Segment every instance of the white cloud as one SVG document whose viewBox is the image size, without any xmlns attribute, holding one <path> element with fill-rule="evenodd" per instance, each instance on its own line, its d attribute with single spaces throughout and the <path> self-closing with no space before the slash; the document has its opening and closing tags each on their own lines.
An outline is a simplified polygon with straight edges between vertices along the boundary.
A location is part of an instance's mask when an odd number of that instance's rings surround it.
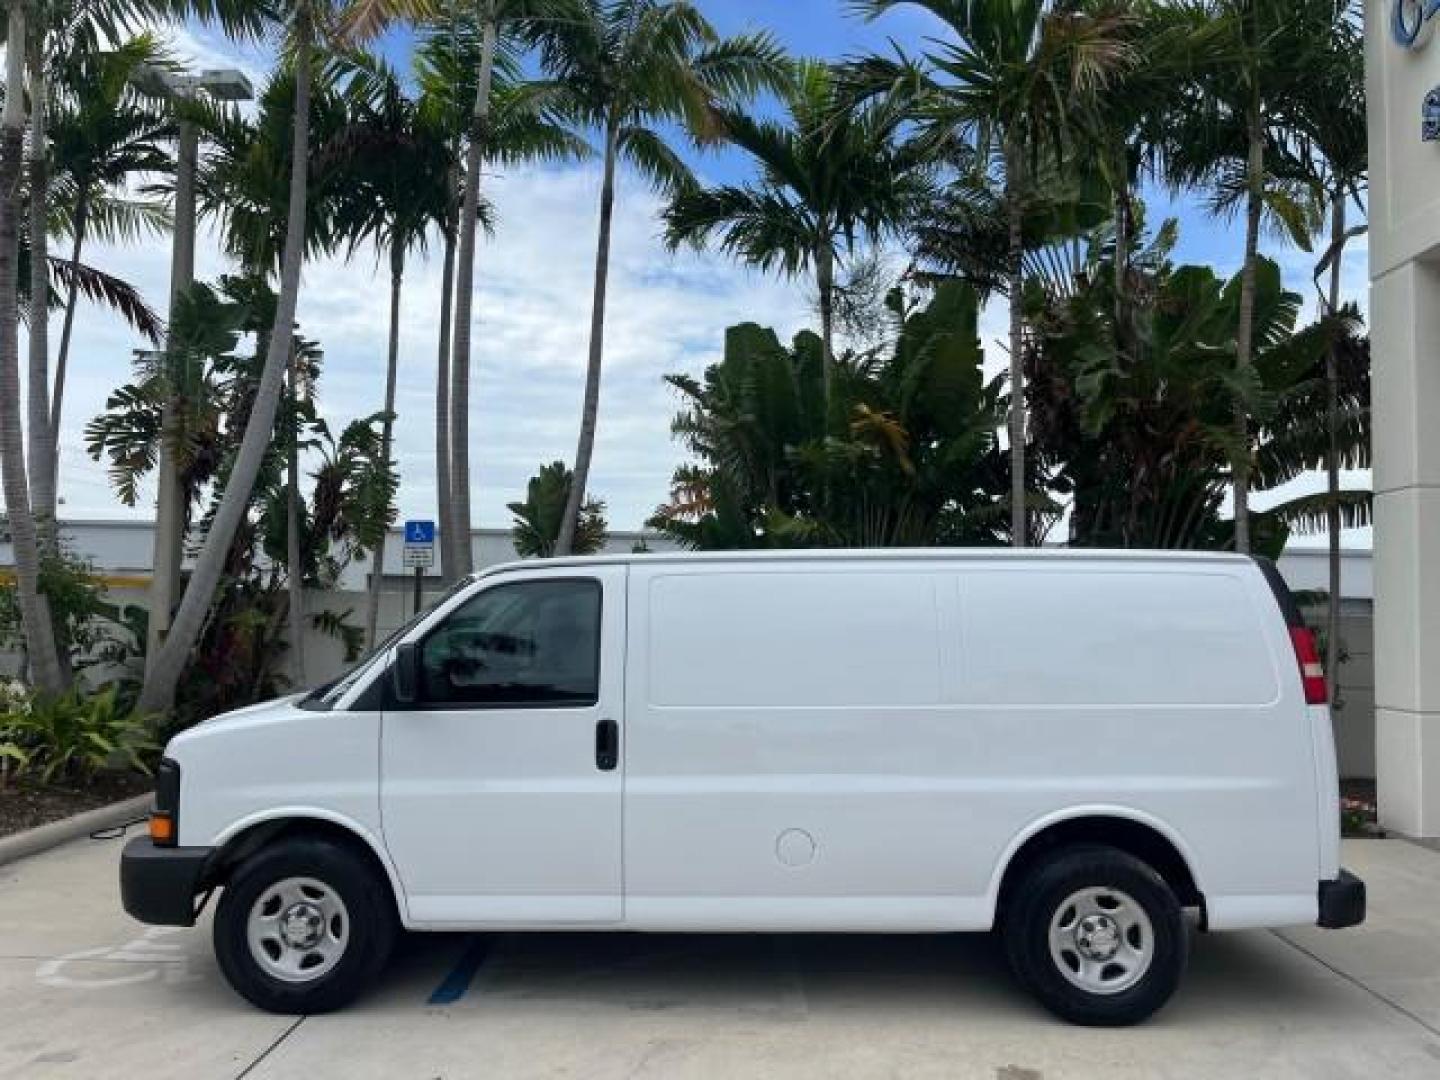
<svg viewBox="0 0 1440 1080">
<path fill-rule="evenodd" d="M 497 236 L 481 244 L 477 262 L 472 457 L 477 525 L 502 526 L 510 521 L 503 504 L 522 495 L 526 480 L 543 461 L 574 458 L 588 343 L 599 179 L 595 168 L 520 170 L 486 180 L 501 217 Z M 599 433 L 590 489 L 609 503 L 612 527 L 637 527 L 664 497 L 679 452 L 668 429 L 677 403 L 660 378 L 677 370 L 696 373 L 718 358 L 726 326 L 749 318 L 788 336 L 807 321 L 804 287 L 749 272 L 721 255 L 666 254 L 657 236 L 657 201 L 636 178 L 623 177 L 615 223 Z M 298 309 L 302 330 L 326 350 L 320 404 L 333 427 L 381 408 L 388 323 L 389 274 L 364 250 L 352 262 L 328 258 L 306 265 Z M 425 257 L 413 256 L 404 282 L 396 453 L 402 473 L 400 504 L 404 515 L 429 516 L 434 512 L 434 390 L 441 253 L 433 247 Z M 125 374 L 130 349 L 141 344 L 113 315 L 88 306 L 78 316 L 63 438 L 62 489 L 69 514 L 122 514 L 102 467 L 85 456 L 80 432 Z M 86 259 L 129 278 L 155 303 L 165 297 L 169 265 L 168 243 L 154 242 L 132 248 L 94 248 Z M 196 275 L 210 279 L 227 269 L 211 236 L 202 236 Z"/>
</svg>

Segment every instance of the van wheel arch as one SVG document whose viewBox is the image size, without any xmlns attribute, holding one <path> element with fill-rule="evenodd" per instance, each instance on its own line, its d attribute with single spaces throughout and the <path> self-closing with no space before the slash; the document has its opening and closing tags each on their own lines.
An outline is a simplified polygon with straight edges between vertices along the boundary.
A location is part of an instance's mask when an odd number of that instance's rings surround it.
<svg viewBox="0 0 1440 1080">
<path fill-rule="evenodd" d="M 279 843 L 301 838 L 325 839 L 351 850 L 365 862 L 391 898 L 397 919 L 403 919 L 403 912 L 395 884 L 386 866 L 368 841 L 345 826 L 322 818 L 290 817 L 263 821 L 247 827 L 225 842 L 213 855 L 203 877 L 203 887 L 208 890 L 224 886 L 242 863 L 256 852 Z"/>
<path fill-rule="evenodd" d="M 996 921 L 997 926 L 1014 890 L 1036 864 L 1049 855 L 1067 847 L 1086 845 L 1110 847 L 1126 853 L 1151 867 L 1170 887 L 1182 907 L 1199 907 L 1201 914 L 1201 929 L 1205 923 L 1205 902 L 1189 864 L 1173 842 L 1155 828 L 1133 819 L 1111 815 L 1089 815 L 1056 822 L 1043 828 L 1025 840 L 1010 859 L 1003 874 L 997 898 Z"/>
</svg>

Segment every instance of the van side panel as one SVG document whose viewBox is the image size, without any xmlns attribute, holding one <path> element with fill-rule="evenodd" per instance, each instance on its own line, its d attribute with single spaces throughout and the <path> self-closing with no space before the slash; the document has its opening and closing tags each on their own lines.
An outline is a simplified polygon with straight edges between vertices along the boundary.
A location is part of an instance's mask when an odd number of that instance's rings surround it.
<svg viewBox="0 0 1440 1080">
<path fill-rule="evenodd" d="M 972 796 L 960 786 L 954 764 L 971 754 L 970 737 L 944 702 L 944 662 L 954 630 L 954 594 L 934 565 L 754 564 L 738 568 L 650 566 L 633 563 L 625 815 L 626 923 L 642 928 L 775 929 L 943 929 L 983 919 L 976 896 L 966 901 L 965 868 L 974 858 L 962 827 Z"/>
<path fill-rule="evenodd" d="M 625 827 L 626 924 L 639 929 L 980 929 L 990 926 L 1006 855 L 1043 825 L 1095 809 L 1160 826 L 1190 863 L 1215 928 L 1314 921 L 1319 850 L 1315 749 L 1285 628 L 1258 570 L 1240 560 L 1136 560 L 1042 562 L 988 560 L 632 565 L 627 709 Z"/>
</svg>

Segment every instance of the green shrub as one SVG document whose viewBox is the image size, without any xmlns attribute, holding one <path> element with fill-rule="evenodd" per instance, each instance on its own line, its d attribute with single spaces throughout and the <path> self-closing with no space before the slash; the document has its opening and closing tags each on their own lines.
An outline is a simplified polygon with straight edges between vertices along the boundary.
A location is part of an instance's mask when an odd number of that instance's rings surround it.
<svg viewBox="0 0 1440 1080">
<path fill-rule="evenodd" d="M 84 780 L 106 766 L 119 764 L 150 774 L 145 758 L 157 749 L 143 717 L 120 706 L 116 687 L 85 698 L 73 691 L 53 698 L 24 697 L 8 692 L 4 695 L 4 712 L 0 714 L 0 757 L 16 766 L 12 772 L 37 775 L 45 784 L 60 779 Z"/>
</svg>

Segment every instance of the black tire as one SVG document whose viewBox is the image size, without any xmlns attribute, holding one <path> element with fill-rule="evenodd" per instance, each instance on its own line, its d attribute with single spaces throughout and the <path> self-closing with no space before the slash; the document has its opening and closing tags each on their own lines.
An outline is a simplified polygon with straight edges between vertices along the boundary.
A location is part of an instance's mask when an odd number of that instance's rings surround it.
<svg viewBox="0 0 1440 1080">
<path fill-rule="evenodd" d="M 1168 884 L 1147 864 L 1117 849 L 1096 845 L 1063 848 L 1030 867 L 1012 891 L 1002 918 L 1002 931 L 1010 964 L 1020 982 L 1057 1016 L 1076 1024 L 1091 1026 L 1124 1026 L 1144 1021 L 1166 1003 L 1177 988 L 1187 961 L 1188 937 L 1180 905 Z M 1131 911 L 1124 901 L 1138 905 L 1149 925 L 1137 920 L 1115 940 L 1114 933 L 1124 922 L 1119 913 Z M 1098 938 L 1084 936 L 1080 919 L 1086 909 L 1099 916 Z M 1107 905 L 1116 905 L 1116 919 L 1105 925 Z M 1064 942 L 1051 949 L 1052 925 Z M 1111 964 L 1103 956 L 1112 942 L 1117 951 Z M 1078 906 L 1072 900 L 1089 895 L 1093 899 Z M 1093 991 L 1071 979 L 1098 985 Z M 1148 961 L 1131 958 L 1148 955 Z"/>
<path fill-rule="evenodd" d="M 231 986 L 252 1004 L 271 1012 L 292 1015 L 320 1014 L 344 1007 L 371 986 L 385 966 L 397 936 L 398 922 L 389 885 L 363 856 L 344 845 L 318 836 L 285 840 L 257 852 L 237 868 L 224 888 L 214 919 L 213 942 L 218 964 Z M 303 880 L 318 883 L 319 888 L 307 887 L 318 903 L 329 905 L 319 935 L 331 955 L 314 966 L 333 965 L 314 977 L 299 971 L 291 977 L 306 981 L 288 981 L 275 975 L 250 946 L 249 919 L 263 897 L 273 909 L 286 883 Z M 286 948 L 278 939 L 260 943 L 275 964 Z M 300 968 L 320 951 L 300 957 Z M 307 918 L 313 909 L 304 909 L 299 915 Z M 334 906 L 337 895 L 343 908 Z"/>
</svg>

